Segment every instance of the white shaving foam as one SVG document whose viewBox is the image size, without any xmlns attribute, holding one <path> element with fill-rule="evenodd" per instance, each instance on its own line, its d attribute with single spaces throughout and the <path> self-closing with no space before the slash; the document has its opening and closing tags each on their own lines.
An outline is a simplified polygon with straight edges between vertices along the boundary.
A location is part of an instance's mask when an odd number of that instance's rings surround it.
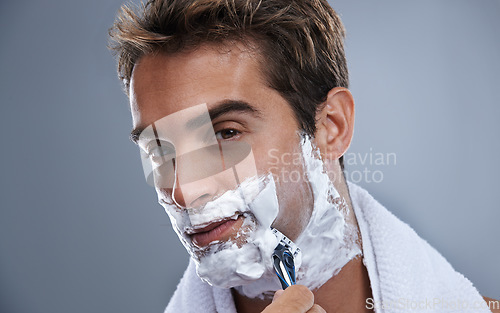
<svg viewBox="0 0 500 313">
<path fill-rule="evenodd" d="M 279 211 L 276 189 L 273 178 L 269 176 L 264 178 L 254 178 L 244 181 L 237 189 L 228 191 L 215 200 L 206 204 L 203 208 L 180 210 L 174 206 L 161 202 L 170 217 L 173 226 L 182 242 L 196 263 L 199 277 L 212 285 L 224 288 L 235 287 L 239 293 L 250 298 L 264 298 L 272 296 L 273 292 L 281 288 L 272 265 L 272 254 L 278 242 L 270 228 Z M 361 254 L 361 250 L 357 243 L 357 233 L 355 227 L 346 223 L 347 207 L 325 171 L 323 162 L 319 159 L 318 154 L 309 137 L 305 136 L 301 144 L 304 164 L 314 198 L 314 207 L 308 224 L 295 242 L 302 251 L 302 262 L 296 266 L 297 283 L 302 284 L 313 290 L 318 288 L 335 275 L 351 260 L 357 255 Z M 237 237 L 244 238 L 244 243 L 239 246 L 233 241 L 212 243 L 207 248 L 201 249 L 194 246 L 185 231 L 231 217 L 235 218 L 241 213 L 246 218 Z"/>
<path fill-rule="evenodd" d="M 314 198 L 314 206 L 308 225 L 294 243 L 302 250 L 300 261 L 296 263 L 297 283 L 307 286 L 311 290 L 317 289 L 338 273 L 346 264 L 356 256 L 362 253 L 360 248 L 357 244 L 357 234 L 355 226 L 349 224 L 345 221 L 349 210 L 344 199 L 342 199 L 325 171 L 323 162 L 319 157 L 319 151 L 313 147 L 311 140 L 308 136 L 304 136 L 301 144 L 303 160 L 308 180 L 312 189 Z M 281 289 L 273 269 L 269 269 L 259 280 L 247 285 L 235 288 L 239 293 L 250 298 L 270 298 L 276 290 Z"/>
<path fill-rule="evenodd" d="M 180 210 L 174 206 L 161 202 L 171 219 L 172 224 L 182 242 L 196 263 L 198 276 L 209 284 L 223 288 L 228 288 L 245 285 L 259 280 L 266 273 L 272 272 L 272 265 L 271 260 L 273 251 L 277 244 L 277 239 L 273 234 L 270 227 L 277 215 L 279 210 L 275 184 L 273 179 L 270 175 L 264 178 L 253 178 L 245 180 L 237 189 L 228 191 L 215 200 L 208 203 L 201 209 L 191 210 Z M 190 229 L 199 227 L 234 216 L 243 215 L 244 221 L 235 241 L 241 238 L 243 243 L 238 244 L 232 241 L 211 243 L 207 248 L 198 248 L 194 246 L 189 237 L 185 232 Z M 268 287 L 260 289 L 265 291 Z"/>
<path fill-rule="evenodd" d="M 360 248 L 357 244 L 357 234 L 355 226 L 346 223 L 346 219 L 348 207 L 340 196 L 324 169 L 324 163 L 318 157 L 319 151 L 314 149 L 311 141 L 307 136 L 301 145 L 309 182 L 314 194 L 314 208 L 308 225 L 295 242 L 302 251 L 302 265 L 297 272 L 297 283 L 307 286 L 311 290 L 317 289 L 338 273 L 346 264 L 356 256 L 362 253 Z"/>
</svg>

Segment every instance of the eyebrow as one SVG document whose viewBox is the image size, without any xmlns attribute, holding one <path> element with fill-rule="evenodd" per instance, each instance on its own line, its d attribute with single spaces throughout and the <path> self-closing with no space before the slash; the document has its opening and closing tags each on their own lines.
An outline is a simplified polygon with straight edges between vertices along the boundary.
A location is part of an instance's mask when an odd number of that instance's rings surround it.
<svg viewBox="0 0 500 313">
<path fill-rule="evenodd" d="M 252 115 L 258 118 L 261 116 L 261 112 L 253 106 L 246 101 L 238 100 L 223 100 L 215 104 L 217 105 L 210 109 L 208 111 L 210 118 L 210 122 L 217 118 L 226 114 L 236 112 L 247 113 Z M 199 127 L 207 122 L 206 114 L 202 114 L 190 120 L 186 123 L 186 127 L 191 129 Z M 137 144 L 139 140 L 141 134 L 147 126 L 138 126 L 131 131 L 130 138 L 133 142 Z"/>
</svg>

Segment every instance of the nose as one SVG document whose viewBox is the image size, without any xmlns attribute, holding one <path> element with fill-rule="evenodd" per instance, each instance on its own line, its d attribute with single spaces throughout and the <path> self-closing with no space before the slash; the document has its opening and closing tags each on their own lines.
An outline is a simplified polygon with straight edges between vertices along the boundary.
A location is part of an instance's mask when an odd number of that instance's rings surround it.
<svg viewBox="0 0 500 313">
<path fill-rule="evenodd" d="M 173 202 L 178 206 L 184 208 L 193 208 L 200 207 L 212 200 L 217 193 L 217 188 L 215 182 L 209 182 L 210 178 L 184 185 L 180 185 L 178 181 L 175 183 L 171 192 Z"/>
<path fill-rule="evenodd" d="M 200 207 L 209 201 L 214 200 L 215 196 L 220 196 L 222 191 L 235 188 L 239 183 L 236 172 L 235 164 L 241 161 L 241 152 L 237 154 L 238 158 L 234 156 L 235 152 L 230 150 L 226 155 L 222 156 L 222 149 L 219 144 L 195 149 L 185 149 L 185 153 L 177 154 L 170 164 L 171 170 L 167 176 L 171 177 L 168 184 L 169 192 L 171 199 L 177 206 L 185 208 L 193 208 Z M 247 149 L 243 151 L 246 157 L 248 153 Z M 232 150 L 240 151 L 239 146 Z"/>
<path fill-rule="evenodd" d="M 193 160 L 189 158 L 181 156 L 174 161 L 175 174 L 175 180 L 171 189 L 172 201 L 178 206 L 184 208 L 193 208 L 200 207 L 212 200 L 217 194 L 219 187 L 214 175 L 202 178 L 205 175 L 198 176 L 200 169 L 199 167 L 201 160 Z M 194 177 L 200 178 L 202 179 L 194 179 Z M 198 166 L 193 165 L 198 163 Z"/>
</svg>

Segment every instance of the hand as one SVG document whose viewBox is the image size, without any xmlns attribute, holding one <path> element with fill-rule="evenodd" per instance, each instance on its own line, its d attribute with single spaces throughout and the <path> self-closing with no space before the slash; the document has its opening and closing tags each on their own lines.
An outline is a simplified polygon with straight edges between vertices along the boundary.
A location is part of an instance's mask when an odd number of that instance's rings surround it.
<svg viewBox="0 0 500 313">
<path fill-rule="evenodd" d="M 293 285 L 284 290 L 278 290 L 275 294 L 272 303 L 261 313 L 326 313 L 326 311 L 318 305 L 314 303 L 314 295 L 308 288 L 302 285 Z"/>
</svg>

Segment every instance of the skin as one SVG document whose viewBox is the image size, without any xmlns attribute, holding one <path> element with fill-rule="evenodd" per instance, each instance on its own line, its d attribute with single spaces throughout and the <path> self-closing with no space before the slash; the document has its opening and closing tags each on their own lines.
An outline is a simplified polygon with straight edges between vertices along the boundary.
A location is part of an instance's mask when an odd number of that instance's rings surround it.
<svg viewBox="0 0 500 313">
<path fill-rule="evenodd" d="M 158 53 L 144 56 L 135 66 L 131 80 L 130 101 L 134 127 L 144 127 L 165 116 L 201 103 L 207 103 L 209 110 L 224 100 L 243 100 L 259 110 L 259 116 L 246 112 L 230 112 L 212 121 L 218 139 L 245 141 L 251 145 L 259 173 L 272 173 L 276 179 L 280 212 L 274 225 L 293 240 L 297 238 L 307 224 L 312 208 L 312 197 L 310 187 L 305 183 L 285 182 L 280 174 L 295 171 L 303 172 L 303 168 L 290 162 L 276 164 L 269 151 L 273 151 L 273 156 L 299 153 L 298 124 L 288 103 L 275 91 L 268 87 L 257 62 L 259 55 L 237 44 L 230 49 L 212 45 L 205 45 L 194 51 L 171 55 Z M 238 312 L 262 312 L 266 313 L 281 312 L 366 312 L 365 300 L 372 297 L 368 275 L 360 257 L 351 261 L 334 277 L 314 292 L 303 286 L 297 285 L 277 292 L 272 300 L 249 299 L 232 291 Z M 338 191 L 351 208 L 349 194 L 337 159 L 347 150 L 351 140 L 354 124 L 354 102 L 349 90 L 342 88 L 334 88 L 329 93 L 323 109 L 317 114 L 317 131 L 315 135 L 315 143 L 319 148 L 330 177 Z M 220 181 L 209 183 L 205 180 L 199 184 L 188 184 L 189 188 L 156 188 L 159 198 L 170 202 L 174 196 L 179 207 L 200 205 L 226 190 L 235 187 Z M 241 226 L 241 220 L 233 225 L 223 240 L 232 239 Z M 357 227 L 355 216 L 351 214 L 345 219 Z M 500 313 L 500 309 L 494 308 L 492 313 Z M 484 301 L 498 301 L 486 297 Z"/>
<path fill-rule="evenodd" d="M 492 312 L 493 313 L 500 313 L 500 300 L 496 300 L 488 297 L 483 297 L 485 301 L 485 302 L 489 304 L 489 307 Z"/>
<path fill-rule="evenodd" d="M 279 179 L 282 172 L 303 172 L 302 165 L 276 163 L 272 156 L 288 153 L 295 155 L 300 154 L 298 128 L 298 124 L 288 103 L 275 91 L 267 86 L 261 76 L 257 62 L 246 50 L 235 48 L 230 52 L 221 52 L 217 47 L 207 46 L 192 52 L 173 55 L 158 54 L 144 56 L 136 65 L 132 74 L 130 93 L 131 108 L 134 128 L 144 127 L 168 115 L 205 102 L 209 110 L 225 100 L 245 101 L 260 111 L 260 118 L 248 113 L 231 112 L 212 121 L 216 135 L 221 136 L 221 132 L 234 131 L 234 135 L 225 141 L 244 141 L 251 145 L 259 174 L 273 173 Z M 277 184 L 280 207 L 287 208 L 281 211 L 274 226 L 286 233 L 292 240 L 297 238 L 307 224 L 312 208 L 312 196 L 309 186 L 304 183 L 295 184 L 281 179 L 281 183 Z M 160 198 L 169 201 L 173 195 L 180 206 L 199 206 L 205 201 L 236 186 L 218 181 L 212 184 L 203 179 L 199 184 L 190 183 L 187 189 L 177 185 L 175 190 L 167 188 L 156 188 Z M 179 175 L 184 175 L 190 166 L 180 165 Z"/>
<path fill-rule="evenodd" d="M 130 90 L 130 101 L 134 128 L 145 127 L 155 121 L 175 112 L 203 103 L 207 104 L 209 110 L 226 100 L 246 101 L 258 110 L 258 116 L 247 112 L 229 112 L 212 121 L 218 139 L 244 141 L 251 145 L 257 169 L 259 174 L 271 173 L 275 176 L 280 212 L 273 226 L 279 229 L 293 240 L 303 231 L 309 219 L 313 205 L 312 191 L 304 179 L 296 183 L 283 180 L 279 173 L 295 171 L 304 172 L 302 165 L 291 162 L 275 162 L 269 152 L 273 150 L 273 155 L 295 154 L 300 153 L 297 121 L 290 106 L 278 92 L 269 88 L 260 70 L 257 52 L 238 45 L 228 48 L 211 45 L 204 45 L 193 51 L 170 55 L 159 53 L 146 55 L 139 60 L 133 71 Z M 293 286 L 277 294 L 274 301 L 246 298 L 233 290 L 234 301 L 239 312 L 366 312 L 365 299 L 371 296 L 368 275 L 360 257 L 352 260 L 334 277 L 313 293 L 304 286 Z M 322 111 L 318 113 L 315 140 L 332 180 L 342 197 L 351 205 L 346 185 L 343 179 L 338 159 L 347 149 L 352 137 L 354 122 L 354 100 L 346 88 L 334 88 L 329 92 L 327 100 Z M 220 182 L 216 184 L 207 184 L 180 186 L 173 188 L 156 188 L 160 199 L 171 200 L 174 196 L 180 208 L 201 203 L 231 187 Z M 236 233 L 241 224 L 237 223 L 223 240 L 228 240 Z M 358 227 L 353 213 L 349 214 L 347 221 Z"/>
</svg>

